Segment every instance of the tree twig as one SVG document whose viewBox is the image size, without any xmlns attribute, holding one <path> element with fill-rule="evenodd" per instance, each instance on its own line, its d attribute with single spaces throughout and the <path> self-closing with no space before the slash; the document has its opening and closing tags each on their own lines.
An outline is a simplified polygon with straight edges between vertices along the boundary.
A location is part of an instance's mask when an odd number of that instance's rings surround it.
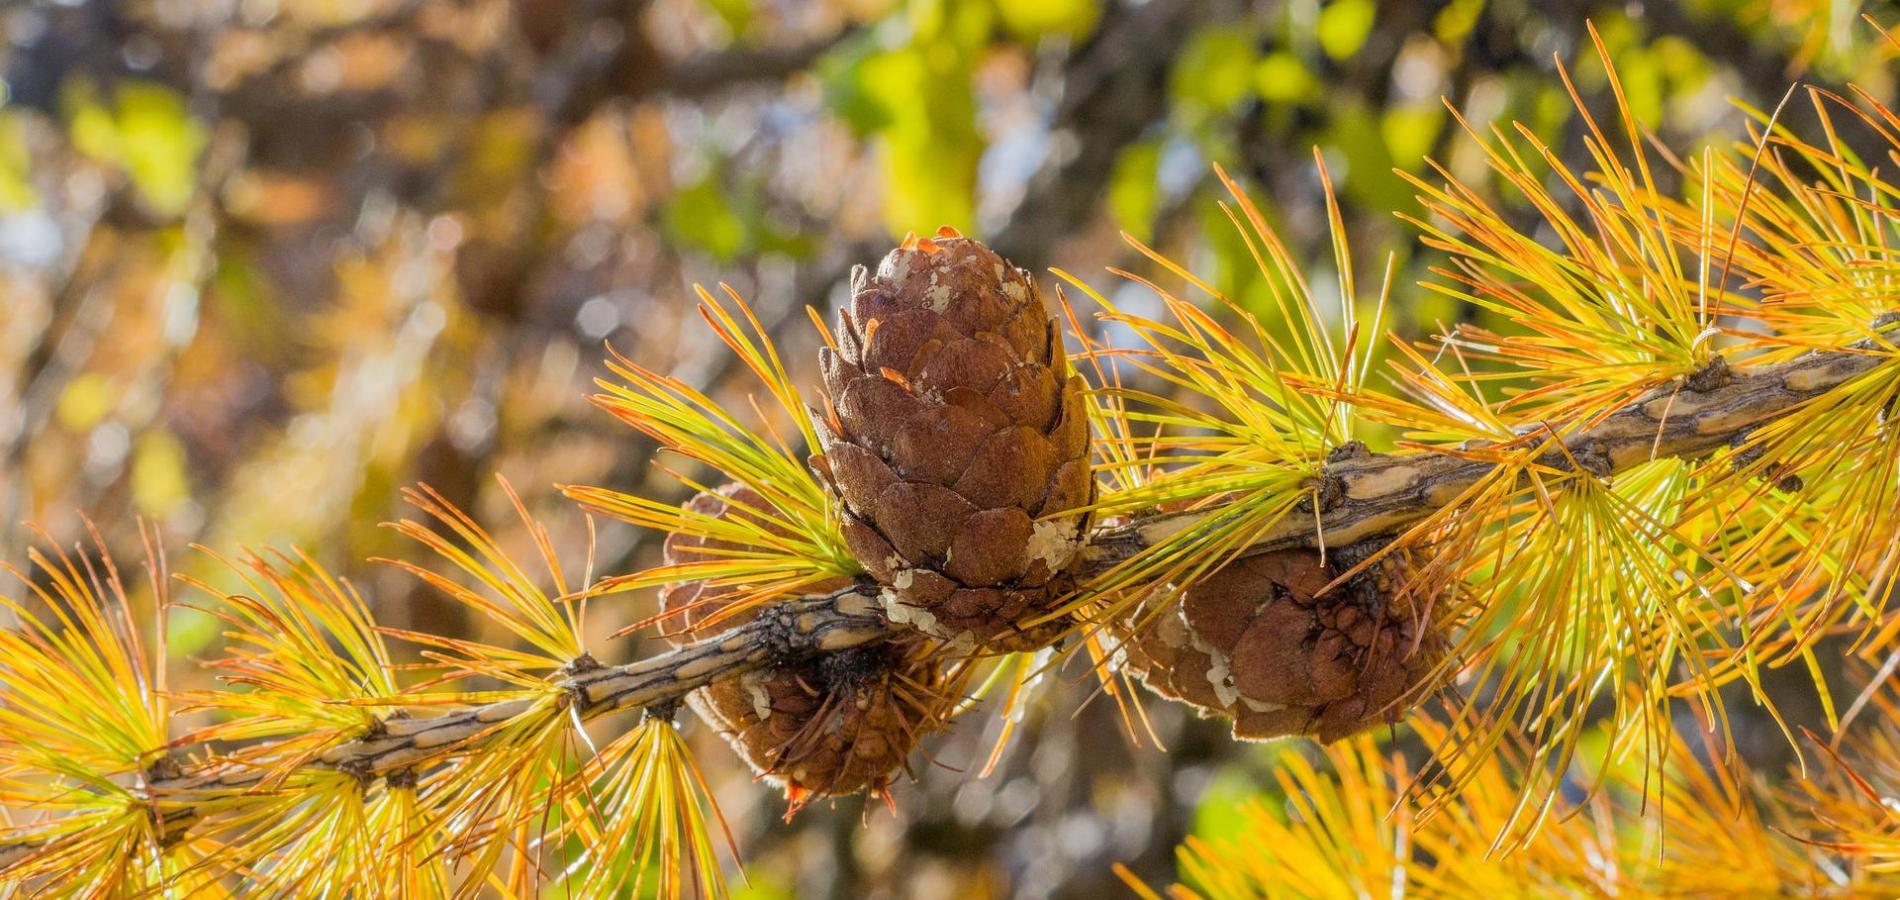
<svg viewBox="0 0 1900 900">
<path fill-rule="evenodd" d="M 1736 444 L 1751 431 L 1893 359 L 1890 355 L 1859 349 L 1811 352 L 1783 363 L 1689 379 L 1652 390 L 1538 456 L 1538 464 L 1567 469 L 1571 459 L 1605 478 L 1657 457 L 1696 458 Z M 588 669 L 567 675 L 556 685 L 582 718 L 676 702 L 694 689 L 754 671 L 896 636 L 908 627 L 886 619 L 876 586 L 858 586 L 766 608 L 758 618 L 701 642 L 626 665 Z M 1415 452 L 1343 461 L 1329 466 L 1327 476 L 1339 478 L 1338 499 L 1317 518 L 1290 517 L 1259 536 L 1250 548 L 1258 551 L 1325 544 L 1337 546 L 1400 530 L 1446 507 L 1468 488 L 1492 474 L 1494 463 L 1450 454 Z M 385 720 L 376 732 L 331 748 L 311 764 L 371 777 L 413 772 L 457 754 L 475 752 L 507 722 L 533 708 L 535 700 L 509 700 L 427 718 Z M 165 805 L 167 828 L 189 828 L 199 821 L 191 796 L 224 795 L 262 780 L 266 770 L 254 764 L 236 766 L 214 757 L 194 770 L 154 781 L 148 791 Z M 1202 520 L 1210 511 L 1152 517 L 1095 531 L 1082 565 L 1084 576 L 1098 574 Z M 29 833 L 0 845 L 0 871 L 31 855 L 43 842 Z"/>
<path fill-rule="evenodd" d="M 1593 425 L 1563 439 L 1563 447 L 1544 450 L 1535 463 L 1552 468 L 1569 468 L 1572 459 L 1606 477 L 1659 457 L 1696 458 L 1734 444 L 1753 429 L 1893 358 L 1860 350 L 1814 351 L 1780 364 L 1725 373 L 1721 384 L 1697 390 L 1681 382 L 1653 389 Z M 1491 474 L 1494 463 L 1450 454 L 1412 453 L 1343 461 L 1329 465 L 1327 475 L 1339 478 L 1338 500 L 1316 517 L 1288 517 L 1259 535 L 1249 547 L 1254 551 L 1350 544 L 1376 535 L 1395 533 L 1447 506 L 1466 490 Z M 1146 518 L 1096 532 L 1085 550 L 1084 574 L 1098 574 L 1216 513 L 1217 509 Z"/>
<path fill-rule="evenodd" d="M 588 668 L 565 675 L 552 690 L 584 720 L 619 711 L 645 708 L 675 702 L 692 690 L 762 668 L 845 649 L 888 637 L 897 631 L 881 611 L 875 587 L 855 587 L 767 608 L 756 618 L 702 642 L 621 666 Z M 531 711 L 541 700 L 526 698 L 495 702 L 426 718 L 393 717 L 383 720 L 373 732 L 330 748 L 307 765 L 347 772 L 364 779 L 413 773 L 442 763 L 452 756 L 476 752 L 510 721 Z M 174 774 L 153 778 L 143 792 L 161 812 L 166 835 L 180 835 L 206 819 L 202 806 L 258 786 L 278 770 L 255 759 L 241 761 L 216 756 Z M 28 831 L 0 844 L 0 873 L 45 847 L 55 828 L 51 824 L 37 833 Z M 259 789 L 258 797 L 270 796 L 269 789 Z"/>
</svg>

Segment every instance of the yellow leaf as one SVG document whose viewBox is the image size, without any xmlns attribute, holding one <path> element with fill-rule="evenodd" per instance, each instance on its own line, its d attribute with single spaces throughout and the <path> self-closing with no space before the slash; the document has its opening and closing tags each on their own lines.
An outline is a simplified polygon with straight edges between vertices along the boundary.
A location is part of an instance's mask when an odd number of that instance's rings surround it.
<svg viewBox="0 0 1900 900">
<path fill-rule="evenodd" d="M 11 211 L 24 209 L 36 205 L 37 197 L 30 175 L 32 161 L 26 138 L 26 124 L 19 115 L 0 110 L 0 211 Z"/>
<path fill-rule="evenodd" d="M 1254 69 L 1254 88 L 1262 99 L 1271 103 L 1291 103 L 1304 101 L 1313 96 L 1318 86 L 1316 80 L 1305 64 L 1295 55 L 1285 52 L 1274 52 L 1263 57 Z"/>
<path fill-rule="evenodd" d="M 1030 41 L 1051 34 L 1062 34 L 1073 40 L 1080 40 L 1088 35 L 1098 22 L 1100 10 L 1095 0 L 1036 0 L 1030 3 L 1019 0 L 998 0 L 997 11 L 1006 29 L 1019 40 Z"/>
<path fill-rule="evenodd" d="M 1370 32 L 1376 12 L 1372 0 L 1337 0 L 1322 10 L 1317 23 L 1317 34 L 1322 49 L 1333 59 L 1342 60 L 1355 54 L 1363 45 Z"/>
<path fill-rule="evenodd" d="M 121 169 L 153 210 L 169 217 L 183 212 L 197 184 L 197 157 L 207 141 L 203 129 L 190 115 L 182 96 L 166 87 L 148 82 L 126 82 L 117 86 L 110 104 L 88 83 L 80 80 L 66 90 L 63 99 L 72 143 L 83 154 Z"/>
<path fill-rule="evenodd" d="M 148 432 L 140 438 L 134 456 L 132 470 L 132 488 L 135 505 L 145 515 L 161 519 L 167 516 L 191 495 L 186 470 L 186 452 L 178 437 L 163 429 Z"/>
<path fill-rule="evenodd" d="M 107 377 L 98 373 L 85 373 L 74 378 L 62 393 L 55 408 L 55 415 L 62 426 L 73 432 L 85 432 L 97 425 L 111 412 L 116 402 L 117 394 Z"/>
</svg>

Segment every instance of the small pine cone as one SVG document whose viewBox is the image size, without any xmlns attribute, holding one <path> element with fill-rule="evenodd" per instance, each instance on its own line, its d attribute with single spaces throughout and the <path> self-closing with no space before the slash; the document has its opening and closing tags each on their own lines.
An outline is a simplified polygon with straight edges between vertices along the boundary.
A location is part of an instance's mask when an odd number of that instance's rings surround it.
<svg viewBox="0 0 1900 900">
<path fill-rule="evenodd" d="M 815 462 L 842 503 L 846 542 L 865 568 L 887 587 L 887 613 L 941 639 L 1014 650 L 1048 641 L 1057 628 L 1025 633 L 1023 621 L 1048 610 L 1086 535 L 1087 514 L 1055 515 L 1093 502 L 1084 383 L 1070 372 L 1056 330 L 1031 276 L 980 244 L 946 229 L 933 239 L 910 239 L 886 256 L 873 276 L 860 267 L 853 274 L 851 304 L 840 313 L 839 347 L 821 354 L 829 416 L 820 417 L 822 455 Z"/>
<path fill-rule="evenodd" d="M 760 773 L 784 782 L 794 810 L 813 796 L 834 796 L 865 791 L 880 795 L 900 773 L 908 770 L 909 757 L 925 736 L 942 728 L 959 694 L 923 637 L 913 637 L 860 646 L 826 655 L 806 665 L 761 680 L 756 695 L 766 714 L 750 716 L 729 737 Z"/>
<path fill-rule="evenodd" d="M 1138 611 L 1135 632 L 1124 647 L 1125 666 L 1158 694 L 1231 719 L 1235 738 L 1259 740 L 1306 733 L 1330 742 L 1400 716 L 1401 706 L 1433 672 L 1444 652 L 1444 636 L 1413 599 L 1408 584 L 1409 565 L 1401 551 L 1390 555 L 1322 597 L 1317 593 L 1361 555 L 1349 548 L 1332 554 L 1339 567 L 1321 566 L 1317 552 L 1301 550 L 1265 553 L 1239 558 L 1190 586 L 1176 602 L 1146 621 Z"/>
<path fill-rule="evenodd" d="M 688 695 L 688 703 L 759 774 L 785 786 L 794 811 L 815 796 L 833 796 L 865 791 L 879 793 L 903 770 L 921 737 L 939 728 L 954 704 L 955 687 L 947 685 L 943 668 L 918 637 L 852 648 L 790 665 L 773 667 L 702 687 Z M 677 612 L 667 637 L 677 645 L 691 640 L 690 630 L 718 612 L 720 600 L 698 581 L 671 584 L 661 593 L 662 611 Z M 702 492 L 687 503 L 690 509 L 711 516 L 732 515 L 738 507 L 761 508 L 762 498 L 748 488 L 732 483 L 715 492 Z M 665 558 L 670 565 L 709 557 L 703 551 L 724 545 L 676 533 L 666 541 Z M 756 615 L 746 611 L 721 624 L 740 625 Z"/>
</svg>

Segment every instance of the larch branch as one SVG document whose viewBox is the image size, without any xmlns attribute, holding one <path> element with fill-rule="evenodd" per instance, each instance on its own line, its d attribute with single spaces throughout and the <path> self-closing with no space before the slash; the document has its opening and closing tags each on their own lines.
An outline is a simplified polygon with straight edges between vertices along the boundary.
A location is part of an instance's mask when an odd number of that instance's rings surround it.
<svg viewBox="0 0 1900 900">
<path fill-rule="evenodd" d="M 1716 379 L 1679 381 L 1650 391 L 1538 456 L 1538 464 L 1567 469 L 1572 459 L 1605 478 L 1657 457 L 1697 458 L 1737 444 L 1751 431 L 1895 358 L 1861 347 L 1838 351 L 1814 351 L 1783 363 L 1721 373 Z M 758 670 L 887 638 L 908 628 L 885 617 L 877 588 L 866 585 L 779 604 L 750 621 L 695 644 L 622 666 L 587 668 L 567 674 L 556 684 L 583 718 L 677 702 L 693 689 Z M 1342 461 L 1329 465 L 1327 475 L 1339 478 L 1338 498 L 1316 518 L 1288 517 L 1259 536 L 1250 549 L 1261 551 L 1324 544 L 1338 546 L 1403 529 L 1437 512 L 1494 471 L 1495 463 L 1451 454 L 1412 452 Z M 426 718 L 389 718 L 376 732 L 331 748 L 311 764 L 371 777 L 418 771 L 458 754 L 478 752 L 486 739 L 534 706 L 535 700 L 509 700 Z M 155 780 L 147 790 L 164 804 L 167 829 L 192 827 L 200 820 L 191 795 L 228 797 L 231 791 L 261 782 L 269 770 L 255 765 L 237 766 L 214 757 L 189 772 Z M 1097 529 L 1081 563 L 1084 576 L 1102 573 L 1213 513 L 1207 511 L 1157 516 Z M 44 843 L 30 833 L 0 845 L 0 871 L 29 856 Z"/>
</svg>

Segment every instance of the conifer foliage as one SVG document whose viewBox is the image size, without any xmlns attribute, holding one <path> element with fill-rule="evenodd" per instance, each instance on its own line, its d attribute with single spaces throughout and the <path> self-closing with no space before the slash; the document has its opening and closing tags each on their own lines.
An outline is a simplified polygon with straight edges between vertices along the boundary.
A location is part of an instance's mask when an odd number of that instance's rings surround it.
<svg viewBox="0 0 1900 900">
<path fill-rule="evenodd" d="M 1588 122 L 1591 171 L 1573 173 L 1526 129 L 1467 136 L 1543 221 L 1517 224 L 1449 174 L 1418 182 L 1423 240 L 1449 259 L 1426 289 L 1496 314 L 1498 330 L 1458 327 L 1429 339 L 1381 333 L 1394 284 L 1364 288 L 1334 207 L 1336 281 L 1316 288 L 1237 183 L 1226 211 L 1271 289 L 1267 311 L 1249 310 L 1152 249 L 1157 313 L 1126 312 L 1065 274 L 1098 308 L 1072 314 L 1071 355 L 1035 277 L 954 230 L 908 240 L 859 277 L 820 358 L 821 390 L 804 392 L 742 299 L 700 292 L 703 320 L 752 373 L 771 410 L 729 411 L 683 382 L 617 357 L 595 403 L 670 450 L 694 499 L 680 506 L 603 487 L 565 488 L 582 507 L 668 534 L 660 566 L 595 577 L 589 548 L 559 547 L 515 499 L 534 558 L 512 556 L 474 519 L 425 487 L 408 492 L 417 515 L 393 526 L 417 551 L 394 564 L 496 626 L 505 643 L 379 627 L 353 585 L 298 554 L 245 554 L 225 561 L 241 591 L 172 579 L 154 535 L 142 592 L 102 547 L 34 550 L 0 653 L 0 883 L 45 896 L 723 895 L 736 848 L 679 730 L 697 718 L 786 793 L 791 812 L 830 795 L 884 794 L 959 717 L 1012 714 L 1039 668 L 1078 656 L 1136 719 L 1126 678 L 1232 724 L 1236 739 L 1318 736 L 1327 767 L 1293 743 L 1278 755 L 1290 814 L 1250 807 L 1242 838 L 1183 847 L 1184 896 L 1581 893 L 1886 892 L 1900 891 L 1900 736 L 1894 729 L 1892 588 L 1900 565 L 1900 259 L 1900 189 L 1827 132 L 1816 144 L 1760 116 L 1748 140 L 1686 161 L 1658 153 L 1622 103 Z M 1817 752 L 1809 778 L 1771 794 L 1729 758 L 1720 689 L 1781 665 L 1814 666 L 1817 642 L 1844 635 L 1871 660 L 1867 690 L 1830 735 L 1788 735 Z M 216 615 L 228 634 L 217 692 L 173 692 L 151 633 L 182 602 Z M 622 664 L 582 638 L 585 608 L 651 588 L 663 594 L 652 628 L 675 649 Z M 1809 93 L 1823 121 L 1850 120 L 1900 149 L 1900 116 L 1868 99 Z M 1380 747 L 1374 734 L 1403 723 L 1434 752 L 1424 767 Z M 212 725 L 179 733 L 174 711 L 209 710 Z M 395 641 L 420 647 L 421 668 L 395 665 Z M 1103 344 L 1098 321 L 1135 344 Z"/>
</svg>

